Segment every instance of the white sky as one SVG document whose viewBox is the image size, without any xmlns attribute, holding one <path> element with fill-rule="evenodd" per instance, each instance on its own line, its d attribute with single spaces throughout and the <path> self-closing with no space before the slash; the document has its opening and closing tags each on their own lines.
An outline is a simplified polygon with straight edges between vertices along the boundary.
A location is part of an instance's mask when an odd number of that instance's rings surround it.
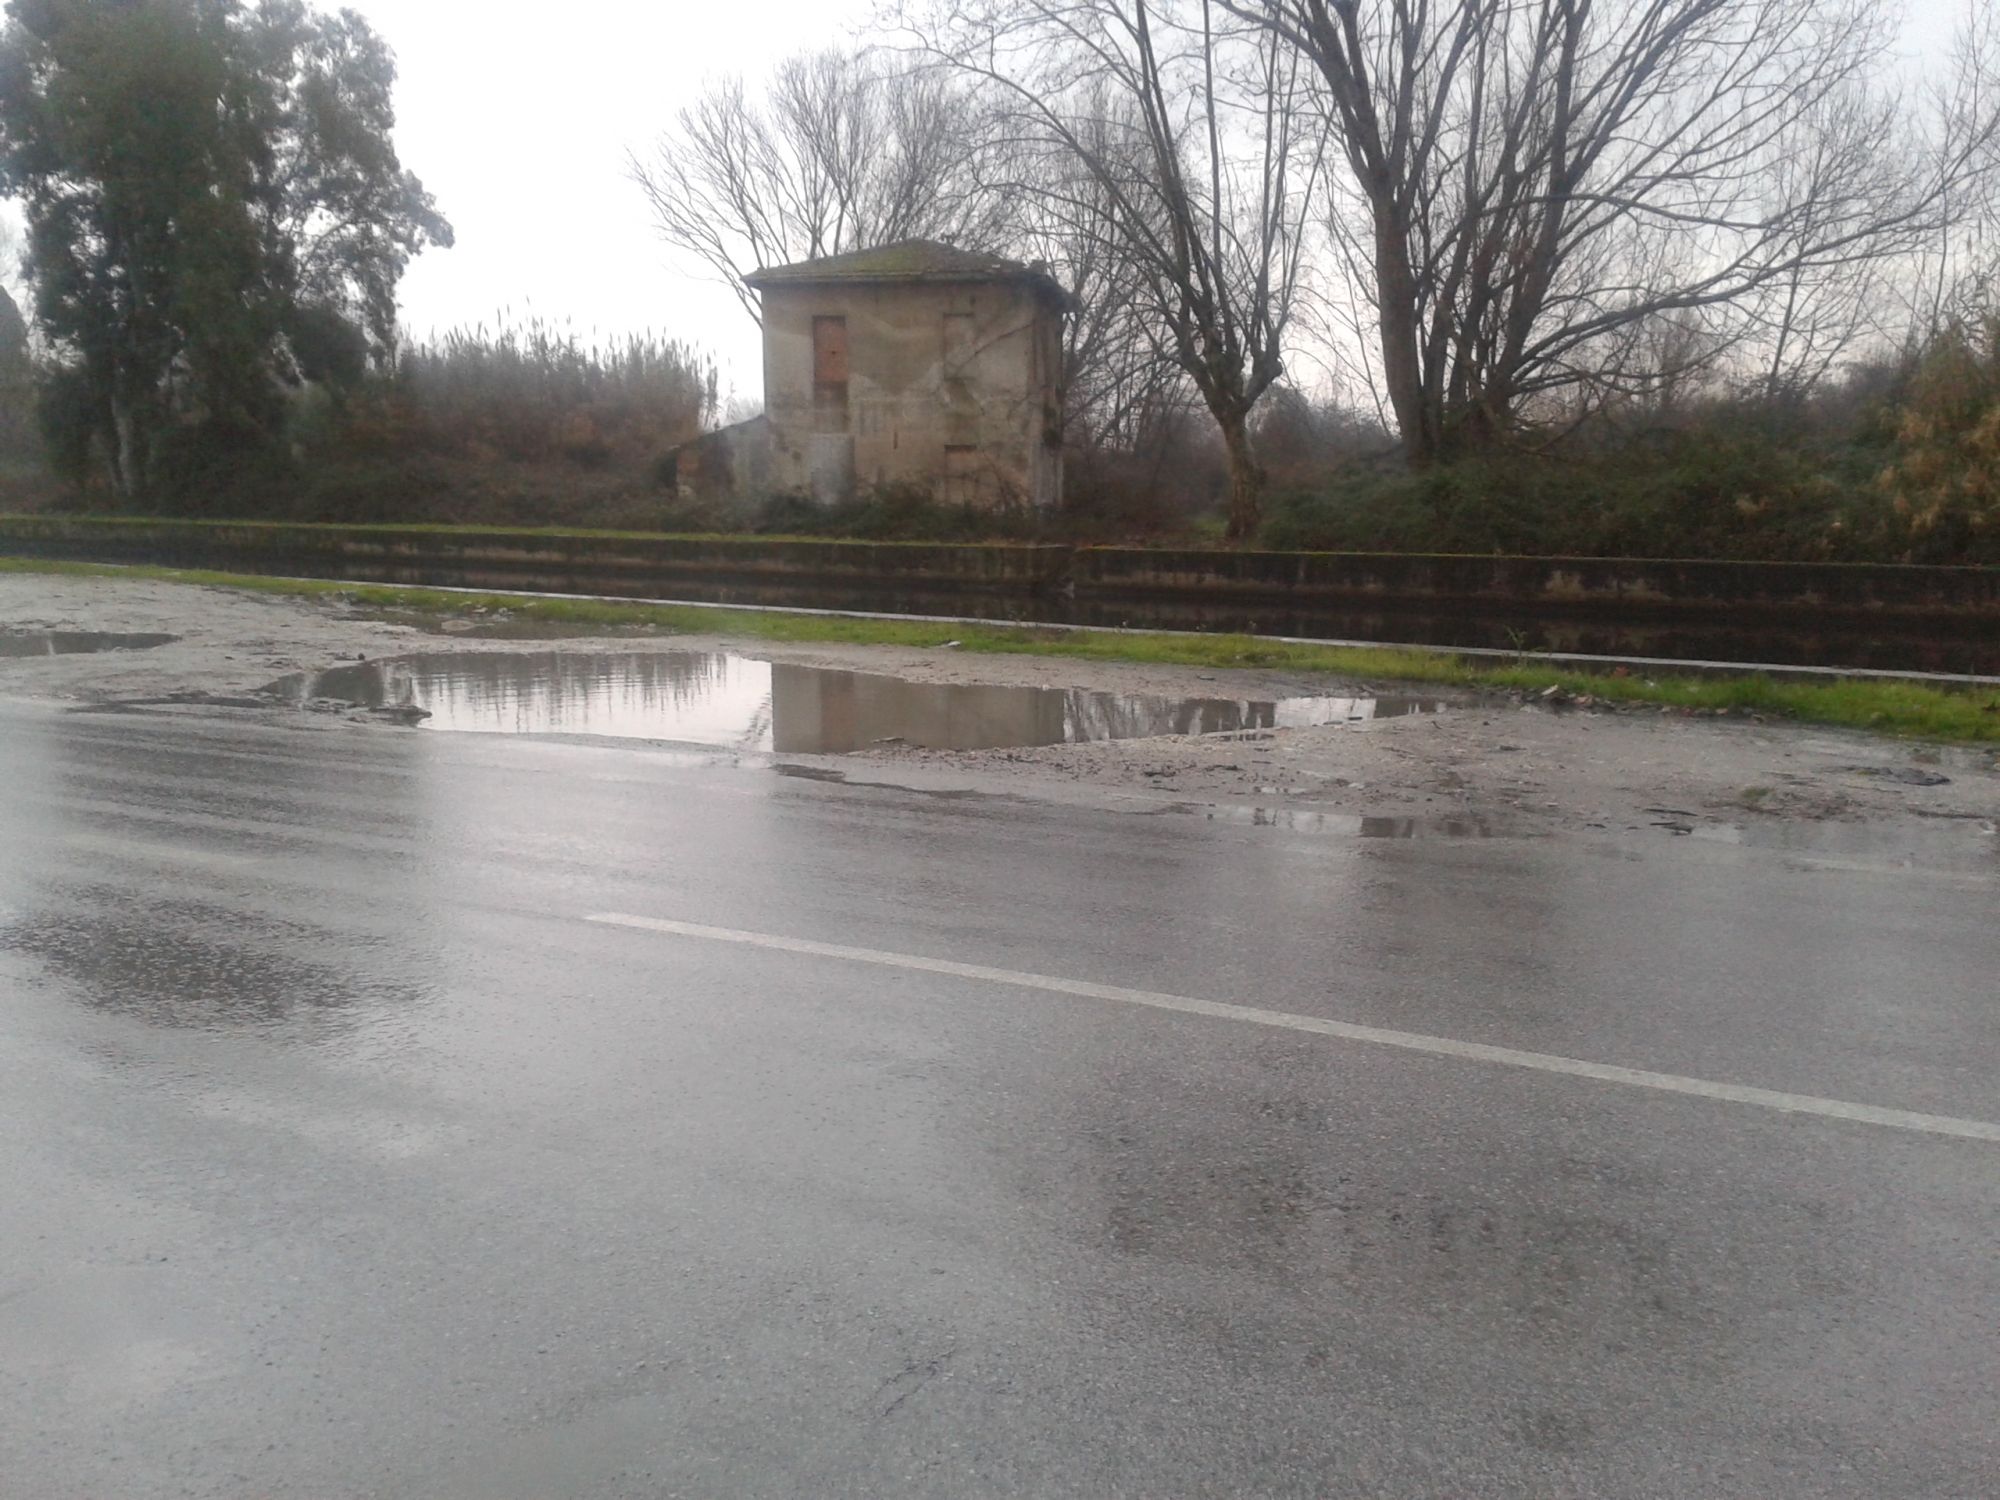
<svg viewBox="0 0 2000 1500">
<path fill-rule="evenodd" d="M 707 77 L 739 71 L 754 80 L 786 53 L 851 36 L 870 14 L 869 0 L 574 0 L 558 5 L 511 0 L 349 0 L 390 43 L 399 55 L 398 152 L 435 195 L 457 232 L 456 248 L 421 256 L 403 282 L 404 322 L 416 333 L 491 320 L 504 307 L 518 319 L 530 310 L 588 334 L 644 329 L 697 342 L 722 359 L 726 385 L 756 398 L 760 383 L 754 326 L 725 289 L 671 264 L 652 233 L 639 193 L 622 175 L 627 147 L 645 148 Z M 1907 51 L 1936 54 L 1968 0 L 1910 0 Z"/>
<path fill-rule="evenodd" d="M 397 148 L 404 162 L 422 178 L 457 231 L 455 249 L 427 253 L 411 266 L 401 288 L 405 323 L 414 333 L 492 321 L 503 307 L 518 321 L 532 311 L 587 335 L 645 329 L 699 343 L 724 360 L 725 377 L 754 398 L 761 397 L 754 326 L 726 289 L 673 268 L 651 230 L 639 192 L 623 175 L 627 147 L 645 149 L 708 76 L 740 72 L 754 79 L 789 52 L 843 39 L 871 10 L 867 0 L 572 0 L 555 5 L 514 0 L 348 0 L 396 50 L 399 64 Z"/>
<path fill-rule="evenodd" d="M 573 0 L 558 5 L 520 0 L 349 0 L 395 48 L 400 64 L 398 149 L 455 225 L 457 246 L 420 257 L 402 283 L 405 324 L 417 333 L 537 313 L 587 336 L 645 329 L 696 342 L 722 359 L 726 383 L 755 399 L 760 384 L 754 327 L 726 289 L 670 264 L 623 169 L 627 147 L 645 149 L 707 77 L 740 71 L 754 80 L 789 52 L 850 37 L 873 9 L 868 0 Z M 1905 51 L 1935 57 L 1966 6 L 1995 0 L 1911 0 Z"/>
</svg>

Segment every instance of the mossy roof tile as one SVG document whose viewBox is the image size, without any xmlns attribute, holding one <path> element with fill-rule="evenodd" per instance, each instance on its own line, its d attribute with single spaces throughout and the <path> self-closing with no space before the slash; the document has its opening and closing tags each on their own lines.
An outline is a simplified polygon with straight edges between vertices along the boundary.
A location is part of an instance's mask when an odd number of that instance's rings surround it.
<svg viewBox="0 0 2000 1500">
<path fill-rule="evenodd" d="M 753 287 L 792 284 L 806 285 L 838 282 L 921 281 L 1031 281 L 1060 293 L 1060 287 L 1043 267 L 923 239 L 911 240 L 778 267 L 761 268 L 744 279 Z"/>
</svg>

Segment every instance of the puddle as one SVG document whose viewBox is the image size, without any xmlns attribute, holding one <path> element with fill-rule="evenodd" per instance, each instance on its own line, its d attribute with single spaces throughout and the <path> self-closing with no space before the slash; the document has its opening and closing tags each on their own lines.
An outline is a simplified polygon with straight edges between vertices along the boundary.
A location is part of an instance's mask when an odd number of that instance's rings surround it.
<svg viewBox="0 0 2000 1500">
<path fill-rule="evenodd" d="M 1408 840 L 1423 838 L 1484 839 L 1519 836 L 1507 827 L 1480 816 L 1411 817 L 1407 816 L 1372 816 L 1285 808 L 1174 803 L 1168 811 L 1236 825 L 1284 829 L 1293 832 L 1325 833 L 1368 839 Z"/>
<path fill-rule="evenodd" d="M 1272 700 L 1172 699 L 1047 688 L 918 683 L 886 676 L 766 662 L 725 653 L 514 653 L 418 654 L 285 677 L 264 692 L 295 704 L 326 698 L 376 709 L 425 709 L 429 728 L 498 733 L 557 733 L 670 740 L 749 751 L 840 754 L 886 743 L 959 750 L 1020 747 L 1174 734 L 1223 734 L 1328 724 L 1363 724 L 1400 715 L 1442 711 L 1438 702 L 1420 699 L 1309 697 Z"/>
<path fill-rule="evenodd" d="M 0 658 L 23 658 L 158 648 L 176 641 L 180 638 L 170 634 L 123 634 L 92 632 L 15 632 L 0 630 Z"/>
</svg>

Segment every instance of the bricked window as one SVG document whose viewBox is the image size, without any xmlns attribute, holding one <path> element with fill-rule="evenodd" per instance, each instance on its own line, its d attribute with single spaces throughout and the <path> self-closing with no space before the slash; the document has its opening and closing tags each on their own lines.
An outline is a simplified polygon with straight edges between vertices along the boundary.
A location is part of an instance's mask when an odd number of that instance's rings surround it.
<svg viewBox="0 0 2000 1500">
<path fill-rule="evenodd" d="M 976 353 L 974 338 L 974 320 L 972 314 L 946 313 L 943 317 L 943 346 L 942 350 L 943 374 L 947 380 L 970 378 Z"/>
<path fill-rule="evenodd" d="M 846 319 L 841 316 L 815 316 L 813 322 L 814 379 L 816 386 L 846 386 L 849 379 L 849 351 Z"/>
</svg>

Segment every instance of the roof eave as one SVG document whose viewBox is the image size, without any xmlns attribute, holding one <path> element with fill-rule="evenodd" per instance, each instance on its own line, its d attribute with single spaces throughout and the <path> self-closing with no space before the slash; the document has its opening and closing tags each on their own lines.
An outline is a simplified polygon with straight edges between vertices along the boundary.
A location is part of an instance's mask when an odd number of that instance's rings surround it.
<svg viewBox="0 0 2000 1500">
<path fill-rule="evenodd" d="M 1029 286 L 1049 296 L 1066 309 L 1072 304 L 1069 295 L 1052 277 L 1028 271 L 960 272 L 793 273 L 787 268 L 754 271 L 743 278 L 746 285 L 760 292 L 774 288 L 850 285 L 959 284 L 1013 284 Z"/>
</svg>

